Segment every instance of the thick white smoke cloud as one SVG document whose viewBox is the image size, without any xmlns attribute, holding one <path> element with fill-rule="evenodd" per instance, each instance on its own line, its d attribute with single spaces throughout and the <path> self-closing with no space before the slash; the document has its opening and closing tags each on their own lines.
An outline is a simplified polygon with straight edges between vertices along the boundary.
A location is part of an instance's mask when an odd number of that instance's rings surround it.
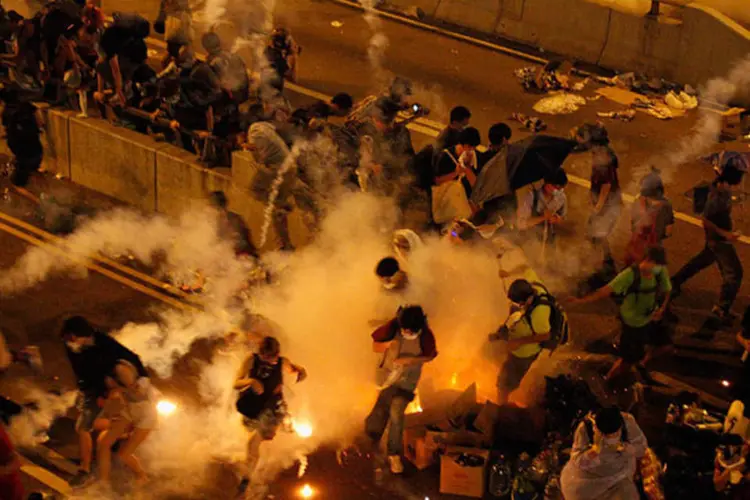
<svg viewBox="0 0 750 500">
<path fill-rule="evenodd" d="M 71 391 L 60 395 L 45 392 L 35 386 L 27 385 L 25 389 L 26 395 L 25 402 L 31 404 L 24 408 L 21 414 L 11 419 L 8 431 L 14 444 L 18 447 L 25 448 L 32 448 L 47 441 L 48 437 L 46 432 L 55 420 L 65 414 L 75 404 L 76 393 Z"/>
</svg>

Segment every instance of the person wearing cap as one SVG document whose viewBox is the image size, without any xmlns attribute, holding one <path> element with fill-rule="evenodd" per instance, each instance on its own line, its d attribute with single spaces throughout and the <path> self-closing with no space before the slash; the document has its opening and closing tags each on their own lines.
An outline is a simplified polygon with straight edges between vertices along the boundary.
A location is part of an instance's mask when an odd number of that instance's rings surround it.
<svg viewBox="0 0 750 500">
<path fill-rule="evenodd" d="M 438 355 L 435 337 L 428 323 L 427 318 L 421 306 L 412 305 L 399 308 L 396 317 L 381 326 L 372 333 L 373 350 L 383 355 L 378 368 L 378 384 L 381 388 L 376 403 L 365 421 L 365 431 L 375 450 L 388 427 L 387 459 L 392 474 L 400 474 L 404 471 L 401 457 L 403 450 L 404 417 L 407 406 L 414 398 L 424 364 L 433 361 Z"/>
<path fill-rule="evenodd" d="M 631 228 L 632 234 L 631 239 L 626 248 L 625 266 L 628 266 L 638 262 L 642 259 L 649 248 L 658 246 L 664 248 L 663 241 L 672 234 L 672 230 L 675 220 L 671 201 L 665 197 L 664 185 L 658 170 L 654 169 L 641 180 L 639 198 L 631 206 Z"/>
<path fill-rule="evenodd" d="M 647 439 L 632 415 L 622 412 L 616 407 L 605 407 L 579 424 L 574 435 L 574 441 L 570 459 L 563 469 L 561 475 L 561 488 L 565 500 L 602 500 L 606 499 L 629 500 L 637 500 L 641 498 L 636 486 L 634 478 L 637 470 L 637 460 L 644 456 L 648 447 Z"/>
<path fill-rule="evenodd" d="M 673 285 L 675 289 L 673 294 L 676 298 L 681 292 L 682 286 L 693 277 L 713 264 L 717 264 L 723 279 L 718 303 L 714 305 L 711 312 L 719 320 L 726 323 L 732 323 L 735 317 L 731 310 L 741 285 L 743 277 L 743 267 L 734 244 L 742 234 L 733 230 L 732 211 L 732 187 L 740 184 L 744 172 L 732 166 L 728 166 L 723 169 L 712 183 L 702 215 L 702 221 L 705 233 L 705 247 L 678 271 L 672 278 Z"/>
<path fill-rule="evenodd" d="M 72 486 L 81 486 L 90 479 L 93 444 L 92 433 L 101 412 L 101 407 L 109 392 L 107 381 L 120 360 L 126 360 L 136 367 L 139 376 L 149 376 L 138 356 L 110 336 L 96 331 L 83 316 L 73 316 L 64 321 L 59 335 L 64 343 L 66 352 L 76 378 L 79 393 L 77 401 L 77 407 L 80 413 L 76 423 L 80 449 L 80 463 L 78 472 L 71 481 Z"/>
<path fill-rule="evenodd" d="M 666 263 L 666 256 L 662 247 L 651 247 L 641 261 L 625 269 L 606 285 L 584 297 L 567 299 L 569 304 L 582 304 L 591 303 L 613 296 L 621 300 L 619 315 L 622 329 L 620 338 L 619 357 L 606 376 L 607 381 L 611 381 L 635 367 L 646 382 L 652 381 L 645 366 L 654 358 L 670 351 L 672 342 L 661 320 L 669 304 L 672 287 Z"/>
</svg>

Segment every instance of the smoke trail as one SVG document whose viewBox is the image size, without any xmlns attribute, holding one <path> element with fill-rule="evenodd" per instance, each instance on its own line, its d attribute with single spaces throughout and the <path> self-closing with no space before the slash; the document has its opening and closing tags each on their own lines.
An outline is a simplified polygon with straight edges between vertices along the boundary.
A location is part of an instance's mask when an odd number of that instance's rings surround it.
<svg viewBox="0 0 750 500">
<path fill-rule="evenodd" d="M 10 426 L 8 430 L 12 440 L 16 446 L 30 448 L 42 444 L 48 440 L 47 432 L 53 421 L 65 414 L 74 404 L 76 399 L 76 392 L 70 392 L 60 395 L 51 394 L 34 387 L 25 387 L 26 400 L 29 404 L 24 409 L 21 414 L 11 419 Z"/>
<path fill-rule="evenodd" d="M 264 247 L 267 241 L 268 234 L 274 214 L 275 205 L 280 192 L 281 186 L 284 182 L 291 183 L 297 182 L 296 174 L 291 169 L 296 169 L 298 160 L 303 146 L 299 142 L 295 144 L 279 169 L 271 187 L 267 204 L 264 210 L 264 216 L 260 238 L 260 248 Z M 286 177 L 292 177 L 291 179 Z"/>
<path fill-rule="evenodd" d="M 385 85 L 387 80 L 387 74 L 384 65 L 386 51 L 389 45 L 389 40 L 382 30 L 382 23 L 376 11 L 376 8 L 379 2 L 376 0 L 362 0 L 361 5 L 365 8 L 364 18 L 368 25 L 372 34 L 368 44 L 368 57 L 376 82 L 380 86 Z"/>
<path fill-rule="evenodd" d="M 662 156 L 651 160 L 634 172 L 632 184 L 636 187 L 639 180 L 649 172 L 652 165 L 660 167 L 664 182 L 668 183 L 672 181 L 677 173 L 679 166 L 696 159 L 700 156 L 707 153 L 719 141 L 722 125 L 722 119 L 721 115 L 705 107 L 701 107 L 698 121 L 691 132 L 680 141 L 676 148 Z M 735 65 L 726 77 L 718 77 L 707 82 L 700 92 L 701 100 L 714 102 L 725 107 L 742 90 L 750 87 L 750 54 Z"/>
</svg>

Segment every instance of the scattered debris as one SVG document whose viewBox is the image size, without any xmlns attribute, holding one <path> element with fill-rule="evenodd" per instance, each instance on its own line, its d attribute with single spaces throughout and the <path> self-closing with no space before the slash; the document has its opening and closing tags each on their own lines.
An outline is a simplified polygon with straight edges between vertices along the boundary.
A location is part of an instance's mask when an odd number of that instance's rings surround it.
<svg viewBox="0 0 750 500">
<path fill-rule="evenodd" d="M 529 67 L 522 68 L 514 71 L 515 76 L 519 79 L 522 86 L 526 91 L 531 92 L 544 93 L 559 90 L 570 90 L 570 74 L 572 70 L 572 65 L 566 61 L 551 61 L 541 68 Z"/>
<path fill-rule="evenodd" d="M 580 107 L 587 103 L 586 99 L 580 96 L 564 92 L 560 92 L 540 100 L 532 108 L 539 113 L 550 114 L 570 114 L 578 111 Z"/>
<path fill-rule="evenodd" d="M 332 27 L 337 28 L 341 28 L 344 24 L 343 22 L 336 20 L 335 20 L 330 23 Z"/>
<path fill-rule="evenodd" d="M 682 110 L 688 110 L 695 109 L 698 105 L 698 101 L 696 97 L 690 95 L 685 92 L 675 93 L 673 90 L 667 93 L 664 99 L 665 102 L 670 108 Z"/>
<path fill-rule="evenodd" d="M 620 111 L 600 112 L 596 113 L 598 117 L 607 118 L 617 119 L 625 122 L 629 122 L 633 120 L 636 116 L 636 112 L 633 108 Z"/>
<path fill-rule="evenodd" d="M 579 92 L 584 90 L 584 89 L 588 84 L 591 80 L 589 78 L 585 78 L 583 81 L 575 83 L 572 87 L 572 90 Z"/>
<path fill-rule="evenodd" d="M 543 131 L 547 129 L 547 124 L 543 122 L 540 118 L 536 117 L 527 116 L 523 114 L 519 113 L 514 113 L 511 115 L 511 119 L 520 123 L 527 129 L 535 133 Z"/>
</svg>

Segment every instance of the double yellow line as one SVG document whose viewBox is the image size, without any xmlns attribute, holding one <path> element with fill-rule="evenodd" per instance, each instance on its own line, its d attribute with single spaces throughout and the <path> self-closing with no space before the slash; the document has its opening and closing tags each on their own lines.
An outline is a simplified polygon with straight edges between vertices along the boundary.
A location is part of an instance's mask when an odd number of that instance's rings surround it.
<svg viewBox="0 0 750 500">
<path fill-rule="evenodd" d="M 184 310 L 201 310 L 196 304 L 190 303 L 191 296 L 171 285 L 158 280 L 151 276 L 121 264 L 113 260 L 100 255 L 92 255 L 87 258 L 78 257 L 67 252 L 64 248 L 63 239 L 16 218 L 0 212 L 0 230 L 18 238 L 28 243 L 42 248 L 65 259 L 71 260 L 115 281 L 163 302 L 171 306 Z"/>
</svg>

